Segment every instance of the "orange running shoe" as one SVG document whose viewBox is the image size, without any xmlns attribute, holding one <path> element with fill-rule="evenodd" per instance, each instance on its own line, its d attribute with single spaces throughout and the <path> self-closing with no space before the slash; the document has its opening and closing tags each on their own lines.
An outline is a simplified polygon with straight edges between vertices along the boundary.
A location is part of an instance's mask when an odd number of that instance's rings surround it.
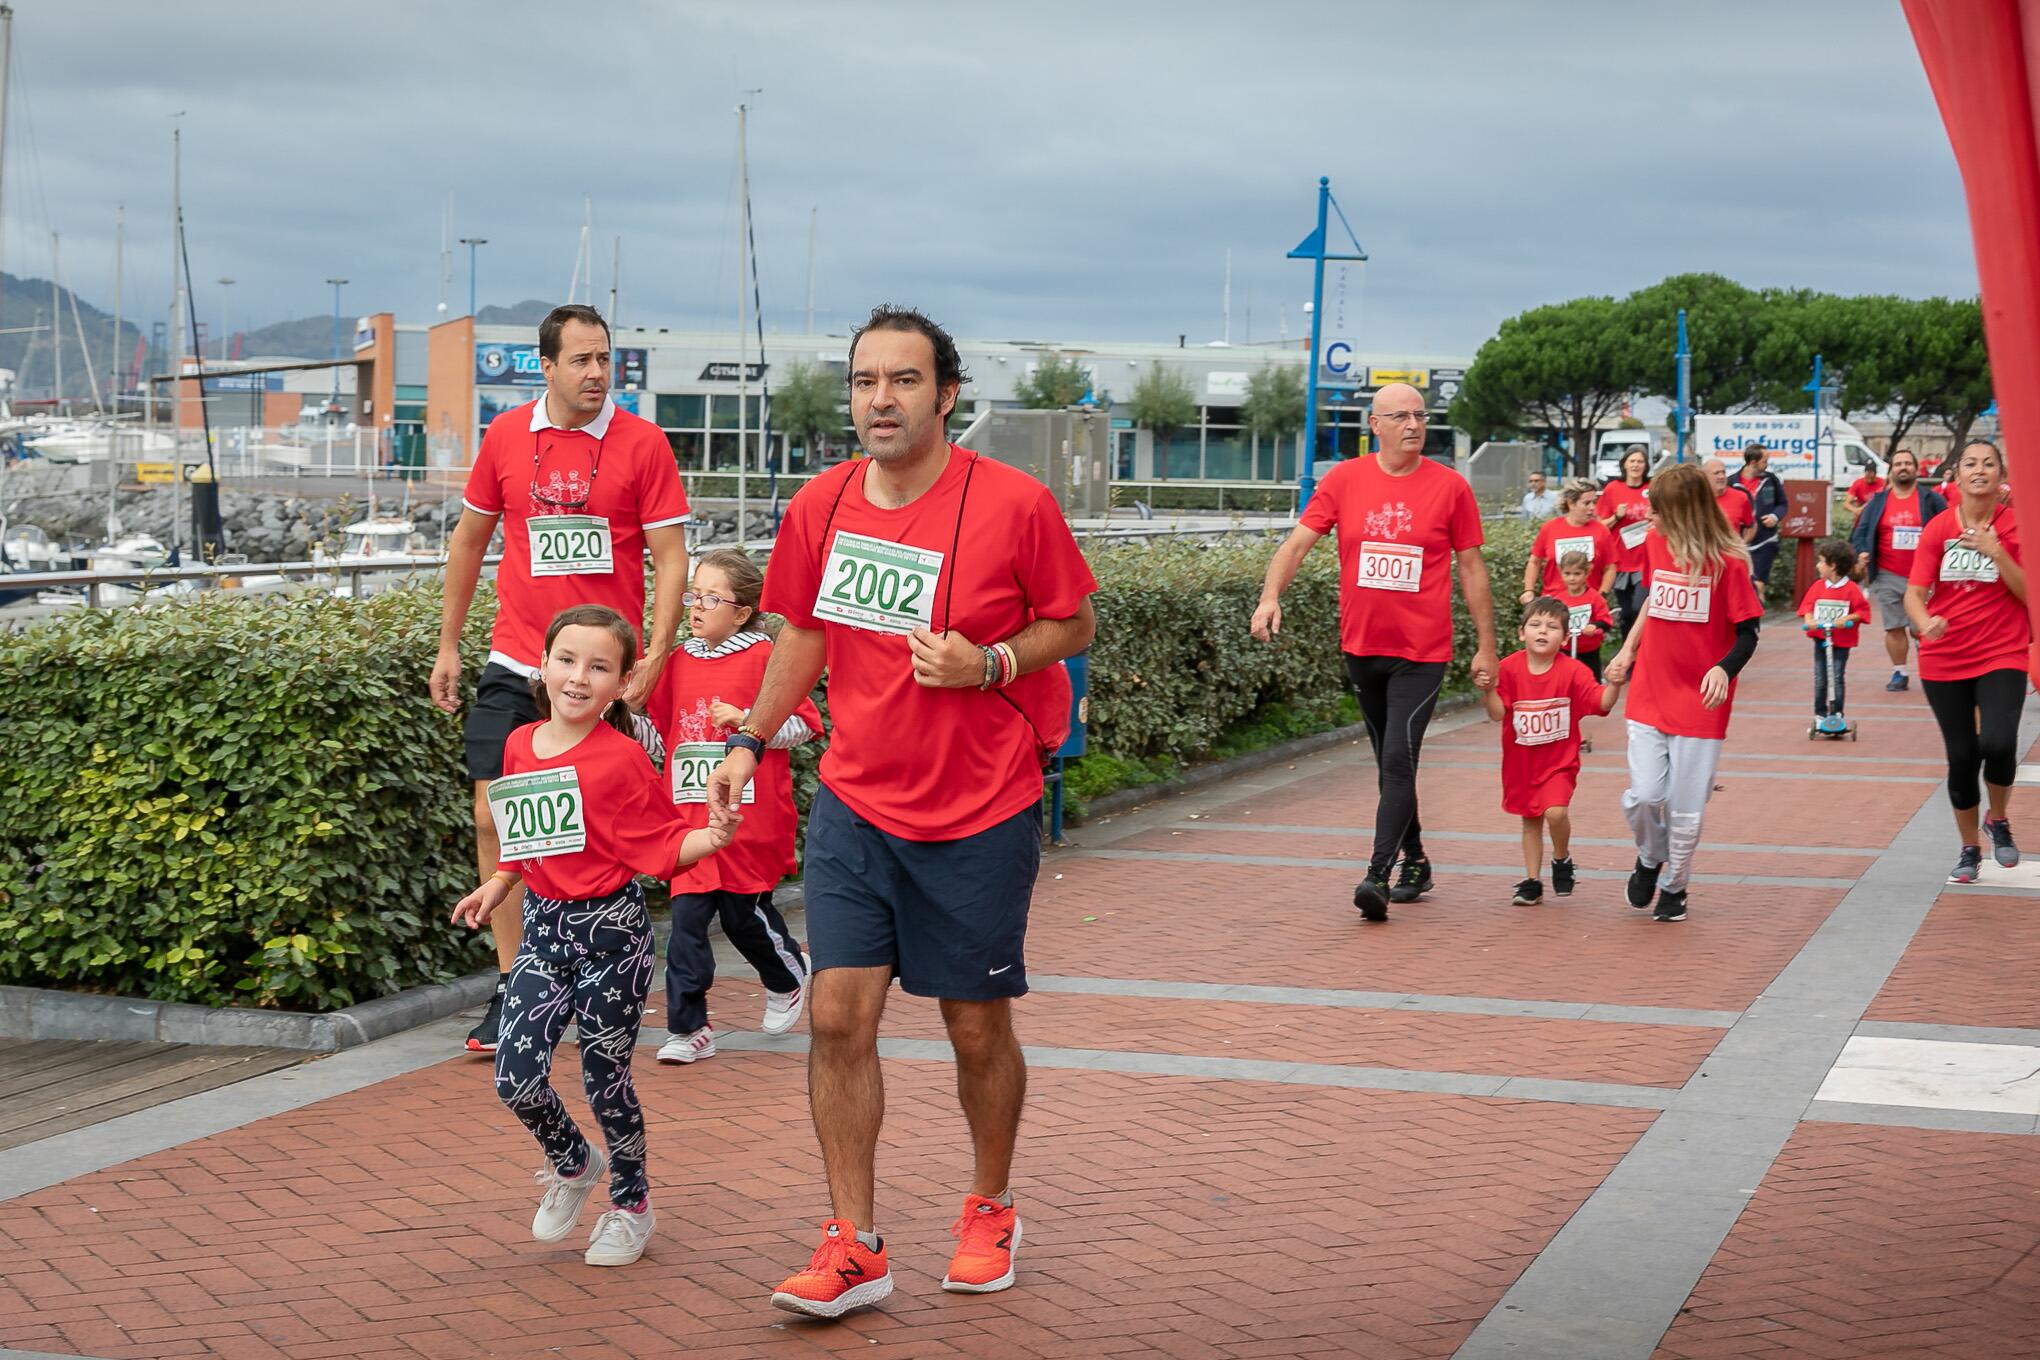
<svg viewBox="0 0 2040 1360">
<path fill-rule="evenodd" d="M 963 1211 L 951 1231 L 960 1241 L 941 1286 L 949 1292 L 978 1293 L 999 1292 L 1013 1285 L 1015 1277 L 1015 1262 L 1023 1231 L 1015 1208 L 972 1193 L 966 1197 Z"/>
<path fill-rule="evenodd" d="M 852 1222 L 835 1218 L 824 1222 L 824 1241 L 814 1253 L 807 1267 L 781 1283 L 770 1301 L 780 1309 L 833 1320 L 853 1310 L 877 1304 L 889 1295 L 893 1286 L 883 1240 L 875 1251 L 864 1246 L 858 1239 Z"/>
</svg>

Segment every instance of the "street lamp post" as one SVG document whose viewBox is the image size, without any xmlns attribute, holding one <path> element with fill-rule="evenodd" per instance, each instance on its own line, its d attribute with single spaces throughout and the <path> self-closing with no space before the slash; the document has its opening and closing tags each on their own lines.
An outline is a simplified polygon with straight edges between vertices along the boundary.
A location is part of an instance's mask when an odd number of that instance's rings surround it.
<svg viewBox="0 0 2040 1360">
<path fill-rule="evenodd" d="M 222 318 L 221 359 L 224 364 L 229 358 L 229 344 L 231 333 L 231 317 L 228 291 L 236 281 L 229 277 L 221 277 L 217 281 L 222 288 Z"/>
<path fill-rule="evenodd" d="M 470 251 L 470 293 L 468 314 L 472 319 L 476 314 L 476 251 L 479 246 L 488 243 L 486 238 L 460 238 L 460 244 L 467 246 Z"/>
<path fill-rule="evenodd" d="M 1321 360 L 1324 263 L 1329 260 L 1365 262 L 1367 258 L 1329 189 L 1329 177 L 1319 177 L 1315 228 L 1287 257 L 1311 260 L 1314 266 L 1311 312 L 1311 353 L 1307 363 L 1307 385 L 1305 427 L 1298 469 L 1298 510 L 1299 516 L 1315 490 L 1314 463 L 1318 422 L 1318 377 Z M 1327 250 L 1328 209 L 1336 213 L 1352 247 L 1351 253 Z"/>
<path fill-rule="evenodd" d="M 331 408 L 337 408 L 339 404 L 339 370 L 338 365 L 341 355 L 340 289 L 350 281 L 344 278 L 327 278 L 326 283 L 334 288 L 333 323 L 333 359 Z"/>
</svg>

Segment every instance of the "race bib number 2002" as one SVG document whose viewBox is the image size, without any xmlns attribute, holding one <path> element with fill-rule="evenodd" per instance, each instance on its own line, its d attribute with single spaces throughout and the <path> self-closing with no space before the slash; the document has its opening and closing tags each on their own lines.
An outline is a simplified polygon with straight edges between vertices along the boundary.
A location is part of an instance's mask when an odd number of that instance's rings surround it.
<svg viewBox="0 0 2040 1360">
<path fill-rule="evenodd" d="M 871 631 L 905 635 L 920 627 L 932 627 L 934 597 L 945 555 L 939 552 L 839 530 L 828 555 L 813 611 L 817 619 Z"/>
<path fill-rule="evenodd" d="M 586 831 L 577 769 L 570 767 L 500 777 L 488 784 L 487 799 L 500 843 L 500 857 L 505 860 L 520 860 L 581 851 L 586 847 Z"/>
<path fill-rule="evenodd" d="M 2000 578 L 1997 563 L 1979 550 L 1951 540 L 1944 547 L 1939 576 L 1942 582 L 1986 584 L 1996 583 Z"/>
</svg>

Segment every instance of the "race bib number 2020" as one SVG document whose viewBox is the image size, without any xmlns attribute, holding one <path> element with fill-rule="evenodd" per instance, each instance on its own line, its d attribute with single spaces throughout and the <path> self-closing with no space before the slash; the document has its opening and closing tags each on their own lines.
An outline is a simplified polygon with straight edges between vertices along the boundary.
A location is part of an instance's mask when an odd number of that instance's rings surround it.
<svg viewBox="0 0 2040 1360">
<path fill-rule="evenodd" d="M 609 574 L 612 570 L 612 546 L 609 522 L 604 517 L 581 515 L 534 516 L 528 523 L 532 577 L 580 574 Z"/>
<path fill-rule="evenodd" d="M 587 842 L 578 770 L 569 767 L 505 776 L 492 781 L 487 788 L 487 799 L 500 843 L 500 858 L 510 861 L 583 851 Z"/>
<path fill-rule="evenodd" d="M 690 742 L 676 745 L 668 754 L 674 804 L 700 804 L 707 802 L 707 784 L 710 776 L 725 754 L 725 744 L 717 742 Z M 756 779 L 746 783 L 739 802 L 750 805 L 756 801 Z"/>
<path fill-rule="evenodd" d="M 839 530 L 828 553 L 813 612 L 817 619 L 871 631 L 905 635 L 920 627 L 932 627 L 934 597 L 945 555 L 940 552 Z"/>
</svg>

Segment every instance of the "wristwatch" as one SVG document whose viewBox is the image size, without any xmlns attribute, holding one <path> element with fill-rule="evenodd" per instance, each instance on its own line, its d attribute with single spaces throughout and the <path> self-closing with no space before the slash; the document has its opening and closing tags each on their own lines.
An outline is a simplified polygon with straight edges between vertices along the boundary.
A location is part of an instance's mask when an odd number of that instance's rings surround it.
<svg viewBox="0 0 2040 1360">
<path fill-rule="evenodd" d="M 761 760 L 765 750 L 765 743 L 750 727 L 740 729 L 727 738 L 725 748 L 726 754 L 737 749 L 747 750 L 757 759 Z"/>
</svg>

